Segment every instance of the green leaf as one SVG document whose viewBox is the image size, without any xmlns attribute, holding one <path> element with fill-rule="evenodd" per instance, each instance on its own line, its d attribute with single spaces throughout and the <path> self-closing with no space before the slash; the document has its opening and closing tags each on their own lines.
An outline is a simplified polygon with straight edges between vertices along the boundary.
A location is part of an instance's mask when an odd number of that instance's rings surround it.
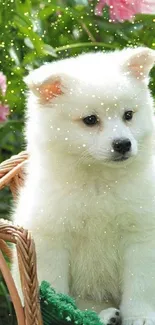
<svg viewBox="0 0 155 325">
<path fill-rule="evenodd" d="M 57 57 L 56 51 L 53 47 L 48 44 L 44 44 L 43 49 L 44 47 L 44 51 L 45 53 L 50 55 L 54 57 Z"/>
</svg>

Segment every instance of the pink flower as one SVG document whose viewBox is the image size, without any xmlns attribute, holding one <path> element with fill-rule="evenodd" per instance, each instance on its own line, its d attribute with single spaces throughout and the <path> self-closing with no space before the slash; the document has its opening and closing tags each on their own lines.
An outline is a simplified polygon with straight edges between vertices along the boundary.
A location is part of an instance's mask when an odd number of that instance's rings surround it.
<svg viewBox="0 0 155 325">
<path fill-rule="evenodd" d="M 155 12 L 155 0 L 99 0 L 95 10 L 96 15 L 102 15 L 102 11 L 105 5 L 108 5 L 110 8 L 110 18 L 114 21 L 120 21 L 122 22 L 126 20 L 132 20 L 136 14 L 141 13 L 154 14 Z"/>
<path fill-rule="evenodd" d="M 0 88 L 2 92 L 3 97 L 4 96 L 6 92 L 7 86 L 6 81 L 6 77 L 1 71 L 0 73 Z"/>
<path fill-rule="evenodd" d="M 9 107 L 6 105 L 4 105 L 0 103 L 0 122 L 2 122 L 6 121 L 7 117 L 9 113 Z"/>
</svg>

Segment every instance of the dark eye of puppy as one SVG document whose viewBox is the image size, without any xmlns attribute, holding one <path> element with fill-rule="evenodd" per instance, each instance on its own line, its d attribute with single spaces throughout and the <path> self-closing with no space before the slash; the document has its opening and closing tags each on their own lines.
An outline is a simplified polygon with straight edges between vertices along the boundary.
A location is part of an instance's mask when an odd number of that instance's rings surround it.
<svg viewBox="0 0 155 325">
<path fill-rule="evenodd" d="M 84 124 L 86 124 L 88 126 L 92 126 L 96 125 L 99 121 L 98 117 L 95 115 L 92 115 L 88 116 L 84 118 L 83 119 Z"/>
<path fill-rule="evenodd" d="M 133 111 L 129 110 L 131 111 L 126 111 L 123 116 L 123 120 L 126 121 L 130 121 L 133 117 Z"/>
</svg>

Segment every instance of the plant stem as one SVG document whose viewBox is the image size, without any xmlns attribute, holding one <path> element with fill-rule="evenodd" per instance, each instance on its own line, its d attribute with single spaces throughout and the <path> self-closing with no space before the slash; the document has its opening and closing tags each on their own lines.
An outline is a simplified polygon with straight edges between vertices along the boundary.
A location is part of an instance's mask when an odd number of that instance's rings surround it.
<svg viewBox="0 0 155 325">
<path fill-rule="evenodd" d="M 86 25 L 85 23 L 80 20 L 80 23 L 84 31 L 85 31 L 89 38 L 93 43 L 97 41 L 96 40 L 92 34 L 89 29 Z"/>
<path fill-rule="evenodd" d="M 71 44 L 59 47 L 56 47 L 55 50 L 56 52 L 63 51 L 74 48 L 81 47 L 96 47 L 94 46 L 101 47 L 111 49 L 116 49 L 116 46 L 110 45 L 112 44 L 108 44 L 101 42 L 87 42 L 83 43 L 79 43 Z"/>
</svg>

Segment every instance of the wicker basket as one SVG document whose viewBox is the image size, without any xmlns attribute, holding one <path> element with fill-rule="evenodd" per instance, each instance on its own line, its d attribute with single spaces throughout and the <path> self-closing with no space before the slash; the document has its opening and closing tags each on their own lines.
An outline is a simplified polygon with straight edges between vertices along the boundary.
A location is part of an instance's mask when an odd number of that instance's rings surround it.
<svg viewBox="0 0 155 325">
<path fill-rule="evenodd" d="M 37 276 L 36 259 L 35 245 L 30 232 L 20 227 L 15 226 L 5 220 L 0 219 L 0 269 L 5 280 L 7 286 L 15 309 L 18 325 L 43 325 L 42 320 L 39 301 L 39 288 Z M 28 154 L 26 152 L 22 152 L 18 155 L 12 157 L 0 164 L 0 190 L 5 186 L 9 186 L 12 192 L 14 198 L 16 198 L 18 186 L 22 186 L 24 179 L 23 166 L 28 158 Z M 7 244 L 7 242 L 15 243 L 18 255 L 19 269 L 22 289 L 23 293 L 24 303 L 24 307 L 23 307 L 16 287 L 4 257 L 3 254 L 4 252 L 10 259 L 12 255 L 11 250 Z"/>
</svg>

